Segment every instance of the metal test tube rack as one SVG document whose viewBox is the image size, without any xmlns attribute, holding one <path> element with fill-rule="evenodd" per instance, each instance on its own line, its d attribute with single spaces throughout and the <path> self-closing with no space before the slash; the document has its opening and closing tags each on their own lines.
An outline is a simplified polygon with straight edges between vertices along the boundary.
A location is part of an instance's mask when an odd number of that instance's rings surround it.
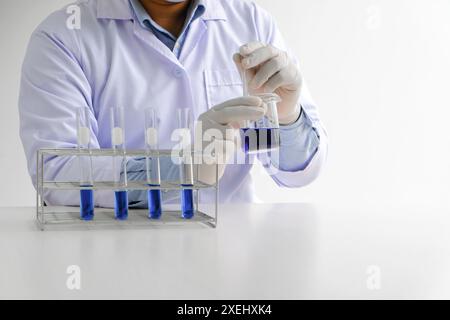
<svg viewBox="0 0 450 320">
<path fill-rule="evenodd" d="M 148 209 L 129 209 L 129 218 L 125 221 L 117 221 L 114 217 L 114 208 L 95 208 L 95 217 L 93 221 L 84 221 L 80 219 L 80 207 L 58 206 L 46 206 L 44 196 L 45 191 L 56 191 L 60 192 L 82 190 L 106 190 L 113 193 L 118 187 L 113 181 L 94 181 L 93 187 L 81 187 L 79 181 L 45 181 L 45 161 L 47 157 L 75 157 L 80 156 L 103 157 L 111 157 L 118 155 L 111 149 L 94 149 L 90 150 L 68 149 L 40 149 L 37 153 L 36 219 L 39 228 L 44 231 L 48 227 L 87 227 L 91 229 L 97 227 L 146 227 L 171 226 L 186 226 L 195 224 L 213 228 L 217 228 L 218 216 L 219 168 L 215 164 L 215 182 L 211 185 L 200 182 L 198 178 L 198 170 L 194 170 L 194 183 L 193 188 L 195 196 L 195 215 L 193 219 L 182 219 L 180 204 L 171 206 L 176 209 L 164 210 L 161 219 L 153 220 L 148 218 Z M 181 192 L 183 188 L 178 181 L 162 181 L 160 186 L 150 186 L 144 181 L 129 181 L 125 189 L 129 191 L 136 190 L 147 190 L 157 189 L 163 192 L 174 191 Z M 148 152 L 144 150 L 126 150 L 126 157 L 171 157 L 172 150 L 160 150 L 156 152 Z M 201 193 L 212 189 L 214 199 L 213 203 L 202 205 L 200 201 Z M 199 155 L 192 150 L 192 158 Z"/>
</svg>

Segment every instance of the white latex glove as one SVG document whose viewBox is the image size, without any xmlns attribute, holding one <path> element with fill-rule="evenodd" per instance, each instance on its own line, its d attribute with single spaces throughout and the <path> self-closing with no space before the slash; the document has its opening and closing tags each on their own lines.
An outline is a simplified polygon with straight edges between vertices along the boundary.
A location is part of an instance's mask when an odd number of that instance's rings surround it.
<svg viewBox="0 0 450 320">
<path fill-rule="evenodd" d="M 262 118 L 266 111 L 266 107 L 260 98 L 248 96 L 229 100 L 212 108 L 206 112 L 200 115 L 197 123 L 196 134 L 201 133 L 203 138 L 214 137 L 219 150 L 223 151 L 223 154 L 217 154 L 217 159 L 219 159 L 219 180 L 223 175 L 226 164 L 236 149 L 240 147 L 239 129 L 243 127 L 246 121 L 256 121 Z M 199 166 L 199 178 L 203 183 L 211 184 L 215 182 L 215 165 L 204 164 Z M 217 133 L 219 132 L 222 139 L 218 139 Z M 210 142 L 203 143 L 204 148 Z M 201 125 L 201 130 L 199 130 L 199 125 Z"/>
<path fill-rule="evenodd" d="M 265 45 L 259 42 L 253 42 L 245 45 L 240 48 L 240 52 L 235 54 L 233 58 L 238 68 L 241 73 L 245 72 L 247 80 L 249 93 L 270 93 L 274 92 L 282 98 L 282 102 L 278 106 L 278 112 L 280 124 L 290 124 L 296 121 L 301 113 L 301 108 L 299 104 L 299 99 L 303 81 L 300 70 L 293 60 L 289 57 L 287 53 L 276 48 L 271 45 Z"/>
</svg>

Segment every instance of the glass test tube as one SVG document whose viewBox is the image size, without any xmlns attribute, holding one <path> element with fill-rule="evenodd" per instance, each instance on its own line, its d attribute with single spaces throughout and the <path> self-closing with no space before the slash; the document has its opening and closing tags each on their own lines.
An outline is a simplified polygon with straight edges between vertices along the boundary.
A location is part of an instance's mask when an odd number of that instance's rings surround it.
<svg viewBox="0 0 450 320">
<path fill-rule="evenodd" d="M 241 69 L 240 74 L 241 72 L 241 76 L 243 83 L 243 96 L 249 96 L 249 93 L 248 86 L 249 88 L 248 79 L 249 78 L 247 74 L 248 71 L 244 69 Z"/>
<path fill-rule="evenodd" d="M 145 110 L 145 137 L 147 153 L 146 160 L 147 184 L 151 187 L 161 187 L 160 168 L 160 161 L 158 151 L 158 128 L 156 110 L 151 108 Z M 160 219 L 162 214 L 161 189 L 152 189 L 148 191 L 148 199 L 149 219 Z"/>
<path fill-rule="evenodd" d="M 113 172 L 113 180 L 115 188 L 115 216 L 117 220 L 126 220 L 128 217 L 128 201 L 127 182 L 126 159 L 124 120 L 124 108 L 119 107 L 115 107 L 111 109 L 110 117 L 111 115 L 111 141 L 114 154 L 112 158 Z"/>
<path fill-rule="evenodd" d="M 80 171 L 80 188 L 89 188 L 80 190 L 80 216 L 82 220 L 89 221 L 94 219 L 94 201 L 93 188 L 92 161 L 92 157 L 89 155 L 82 155 L 78 155 Z M 88 150 L 90 155 L 90 140 L 89 109 L 86 107 L 82 107 L 77 110 L 77 139 L 78 149 L 81 153 L 82 150 Z"/>
<path fill-rule="evenodd" d="M 244 120 L 241 129 L 241 136 L 243 141 L 242 146 L 244 153 L 248 154 L 250 150 L 251 141 L 256 141 L 256 137 L 257 133 L 254 129 L 254 123 L 248 120 Z M 243 96 L 246 97 L 250 96 L 249 89 L 249 82 L 250 76 L 248 75 L 249 71 L 245 69 L 241 69 L 241 76 L 243 84 Z"/>
<path fill-rule="evenodd" d="M 178 122 L 179 128 L 182 132 L 183 140 L 183 146 L 180 164 L 180 180 L 182 189 L 181 194 L 182 218 L 187 219 L 192 219 L 194 216 L 194 199 L 193 188 L 194 184 L 193 177 L 193 161 L 191 151 L 191 136 L 192 120 L 191 109 L 178 109 Z"/>
</svg>

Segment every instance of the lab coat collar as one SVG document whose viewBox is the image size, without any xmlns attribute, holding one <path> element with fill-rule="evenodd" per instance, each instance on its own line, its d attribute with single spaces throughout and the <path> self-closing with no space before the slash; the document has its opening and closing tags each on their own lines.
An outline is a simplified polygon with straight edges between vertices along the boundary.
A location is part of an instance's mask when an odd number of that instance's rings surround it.
<svg viewBox="0 0 450 320">
<path fill-rule="evenodd" d="M 128 0 L 97 0 L 97 18 L 100 19 L 126 20 L 131 20 L 133 18 L 130 6 Z"/>
<path fill-rule="evenodd" d="M 130 7 L 129 0 L 97 0 L 97 18 L 100 19 L 127 20 L 133 19 L 132 9 Z M 207 20 L 227 20 L 226 15 L 221 3 L 221 0 L 199 0 L 199 2 L 205 6 L 205 12 L 200 19 Z"/>
<path fill-rule="evenodd" d="M 199 0 L 199 4 L 201 4 L 205 7 L 205 11 L 201 18 L 201 19 L 206 20 L 227 20 L 227 18 L 223 7 L 221 1 L 223 0 Z"/>
</svg>

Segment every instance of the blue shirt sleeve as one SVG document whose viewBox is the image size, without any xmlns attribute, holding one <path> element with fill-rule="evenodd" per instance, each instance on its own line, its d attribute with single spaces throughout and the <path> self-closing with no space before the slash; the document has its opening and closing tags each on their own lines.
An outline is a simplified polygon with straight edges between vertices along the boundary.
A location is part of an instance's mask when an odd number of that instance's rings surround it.
<svg viewBox="0 0 450 320">
<path fill-rule="evenodd" d="M 309 164 L 314 157 L 318 149 L 320 142 L 320 138 L 317 132 L 306 114 L 303 109 L 300 118 L 294 123 L 287 126 L 280 126 L 280 144 L 279 159 L 271 159 L 273 164 L 282 171 L 293 172 L 301 171 L 307 168 Z"/>
</svg>

